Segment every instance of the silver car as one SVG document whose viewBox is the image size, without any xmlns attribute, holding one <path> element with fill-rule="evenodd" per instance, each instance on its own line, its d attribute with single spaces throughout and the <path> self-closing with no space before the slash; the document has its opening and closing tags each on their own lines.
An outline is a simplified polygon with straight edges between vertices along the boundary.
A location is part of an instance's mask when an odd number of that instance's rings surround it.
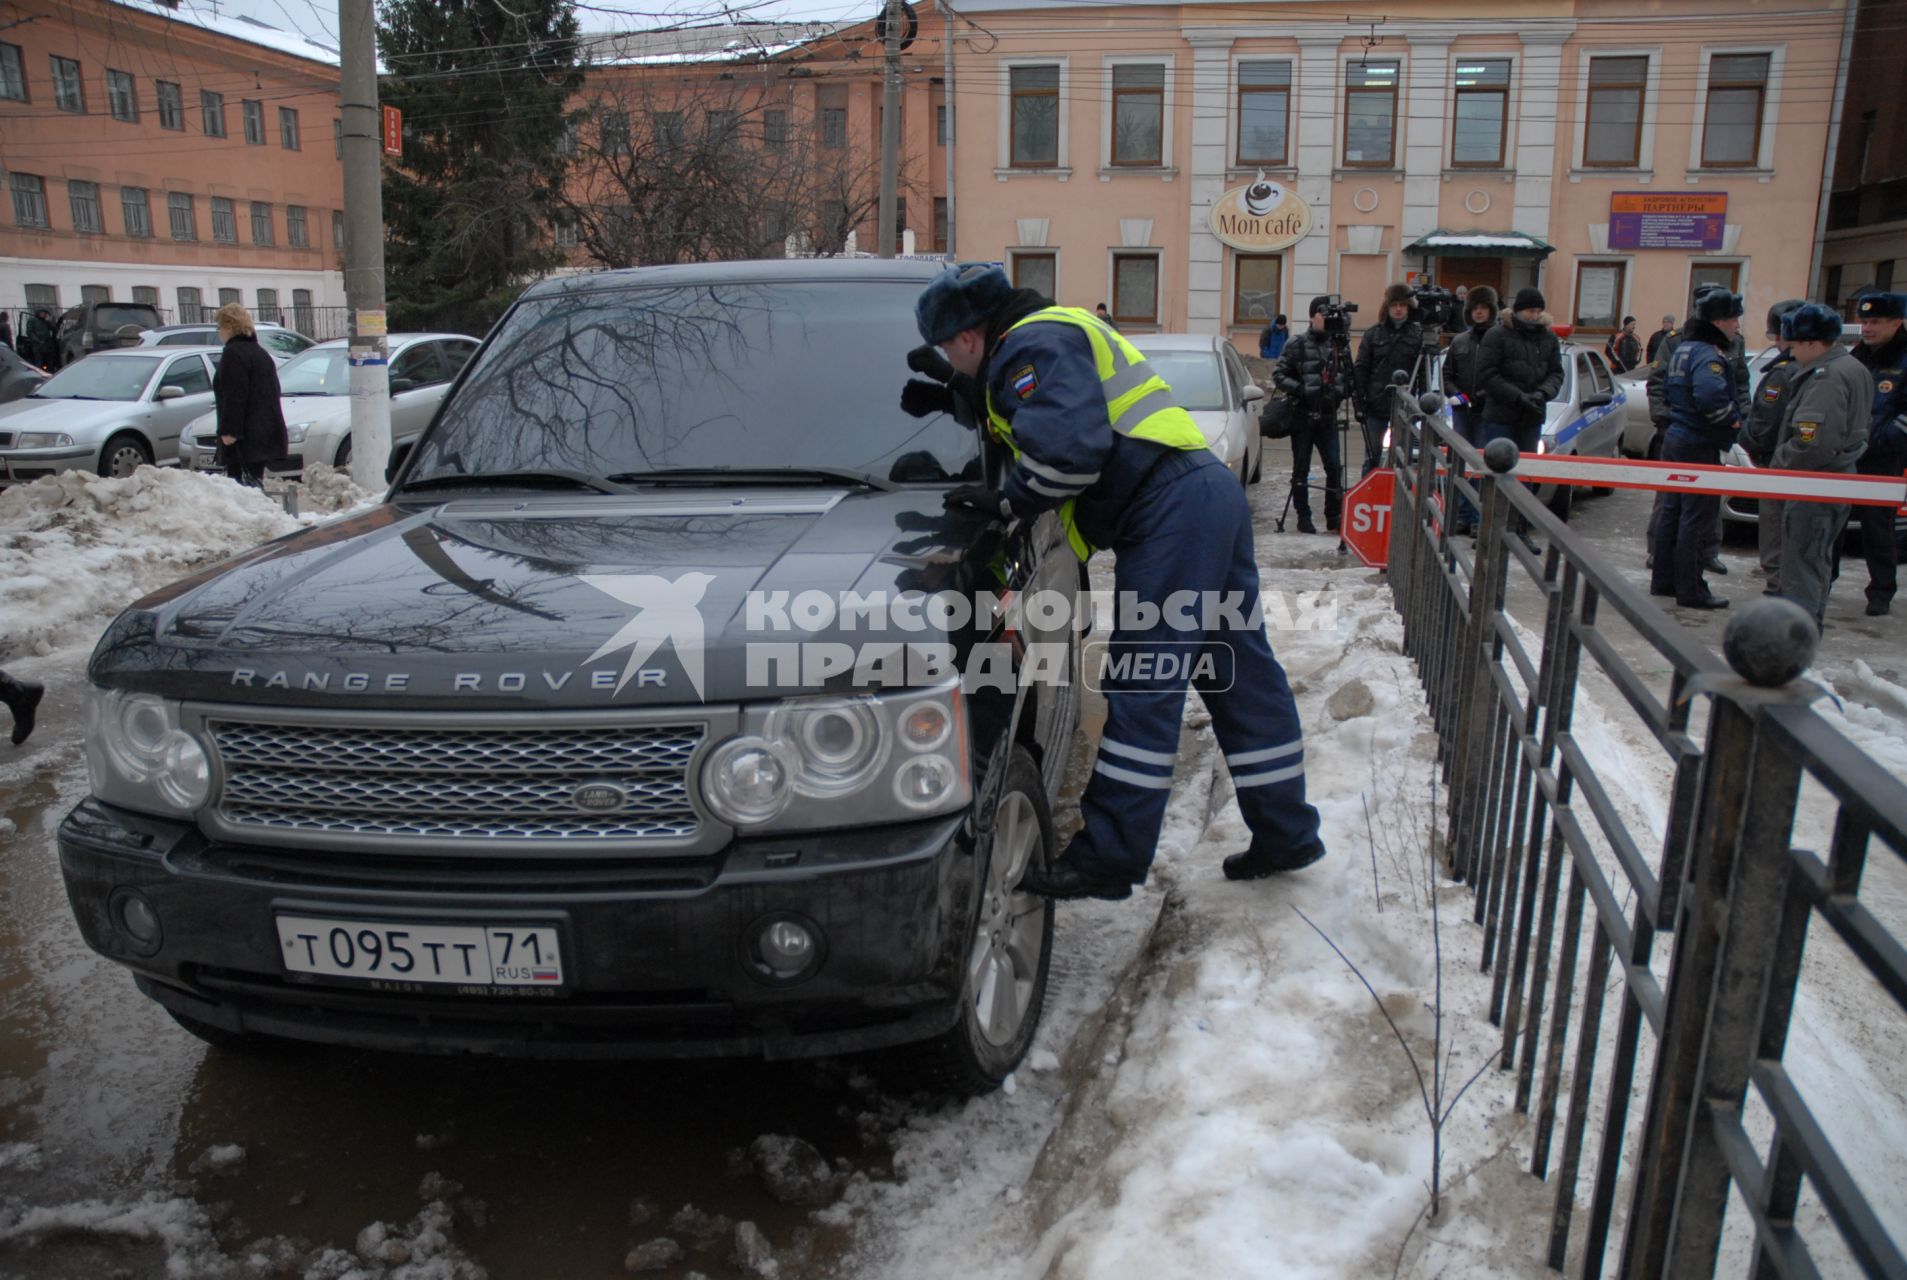
<svg viewBox="0 0 1907 1280">
<path fill-rule="evenodd" d="M 350 456 L 350 373 L 347 339 L 338 339 L 315 345 L 279 368 L 282 411 L 287 425 L 290 453 L 268 470 L 278 474 L 300 474 L 308 460 L 346 467 Z M 456 334 L 410 334 L 388 336 L 391 429 L 394 461 L 401 459 L 433 416 L 450 385 L 477 348 L 477 340 Z M 197 469 L 217 470 L 215 419 L 211 414 L 189 425 L 181 450 L 181 459 Z"/>
<path fill-rule="evenodd" d="M 204 323 L 172 325 L 141 332 L 136 345 L 146 347 L 163 347 L 220 345 L 217 325 Z M 280 365 L 313 346 L 314 340 L 281 325 L 261 323 L 256 325 L 256 336 L 261 347 Z"/>
<path fill-rule="evenodd" d="M 62 369 L 28 397 L 0 406 L 0 487 L 68 471 L 86 471 L 109 477 L 125 477 L 144 464 L 170 465 L 178 460 L 179 440 L 184 426 L 213 408 L 212 378 L 222 349 L 216 346 L 164 351 L 133 347 L 98 351 Z"/>
<path fill-rule="evenodd" d="M 1258 403 L 1264 399 L 1263 389 L 1256 385 L 1231 343 L 1223 337 L 1207 335 L 1157 334 L 1129 337 L 1158 375 L 1170 385 L 1176 402 L 1190 413 L 1214 454 L 1246 485 L 1259 479 L 1262 456 L 1262 439 L 1257 427 Z"/>
</svg>

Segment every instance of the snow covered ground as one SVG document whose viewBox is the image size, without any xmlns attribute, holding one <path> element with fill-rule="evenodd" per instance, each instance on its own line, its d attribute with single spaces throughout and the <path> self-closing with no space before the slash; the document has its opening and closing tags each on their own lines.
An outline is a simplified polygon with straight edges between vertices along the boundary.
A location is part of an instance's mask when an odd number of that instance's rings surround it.
<svg viewBox="0 0 1907 1280">
<path fill-rule="evenodd" d="M 1189 701 L 1180 768 L 1153 881 L 1130 902 L 1063 904 L 1046 1020 L 1024 1068 L 1000 1093 L 958 1105 L 886 1094 L 871 1080 L 855 1082 L 863 1130 L 891 1152 L 891 1176 L 857 1173 L 814 1220 L 846 1245 L 757 1267 L 759 1274 L 1031 1280 L 1167 1280 L 1173 1278 L 1539 1277 L 1552 1189 L 1527 1174 L 1529 1122 L 1511 1110 L 1509 1077 L 1488 1070 L 1452 1112 L 1442 1138 L 1443 1213 L 1426 1219 L 1433 1146 L 1414 1069 L 1385 1018 L 1395 1022 L 1427 1072 L 1439 1003 L 1452 1091 L 1480 1067 L 1501 1036 L 1484 1018 L 1491 980 L 1479 971 L 1469 889 L 1440 880 L 1428 851 L 1443 820 L 1434 764 L 1436 742 L 1384 580 L 1339 560 L 1322 537 L 1261 539 L 1274 645 L 1292 678 L 1307 731 L 1307 778 L 1332 853 L 1305 872 L 1241 886 L 1223 880 L 1217 863 L 1246 840 L 1202 707 Z M 202 475 L 146 469 L 123 481 L 60 478 L 0 493 L 0 663 L 72 671 L 112 613 L 142 592 L 365 499 L 335 478 L 314 474 L 300 519 L 285 516 L 275 500 Z M 217 1233 L 217 1177 L 243 1177 L 244 1151 L 211 1148 L 199 1183 L 130 1199 L 0 1205 L 0 1244 L 76 1235 L 151 1242 L 176 1276 L 289 1275 L 435 1280 L 484 1275 L 482 1258 L 455 1239 L 451 1193 L 433 1184 L 350 1239 L 306 1250 L 274 1235 L 237 1247 Z M 1907 779 L 1907 692 L 1859 663 L 1817 671 L 1845 700 L 1830 716 L 1897 775 Z M 1595 694 L 1577 719 L 1586 748 L 1619 779 L 1632 822 L 1660 829 L 1667 786 L 1654 751 Z M 1858 1115 L 1879 1150 L 1907 1143 L 1898 1079 L 1884 1071 L 1863 1083 Z M 1849 1016 L 1821 1010 L 1796 1044 L 1811 1064 L 1847 1053 Z M 30 1146 L 0 1146 L 0 1173 L 48 1158 Z"/>
</svg>

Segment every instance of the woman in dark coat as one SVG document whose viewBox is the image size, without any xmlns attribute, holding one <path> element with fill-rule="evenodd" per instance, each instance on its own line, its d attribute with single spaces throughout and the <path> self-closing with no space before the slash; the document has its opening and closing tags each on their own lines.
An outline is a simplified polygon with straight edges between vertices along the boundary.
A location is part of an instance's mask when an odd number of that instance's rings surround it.
<svg viewBox="0 0 1907 1280">
<path fill-rule="evenodd" d="M 257 342 L 252 316 L 240 303 L 229 303 L 219 308 L 215 318 L 224 349 L 213 383 L 221 460 L 229 477 L 247 486 L 261 487 L 264 468 L 288 453 L 287 430 L 282 411 L 276 364 Z"/>
</svg>

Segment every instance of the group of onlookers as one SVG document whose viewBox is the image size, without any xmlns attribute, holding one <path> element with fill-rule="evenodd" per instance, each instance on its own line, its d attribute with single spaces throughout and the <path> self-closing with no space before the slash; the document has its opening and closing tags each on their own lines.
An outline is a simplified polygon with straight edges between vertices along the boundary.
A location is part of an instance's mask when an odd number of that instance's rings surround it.
<svg viewBox="0 0 1907 1280">
<path fill-rule="evenodd" d="M 14 333 L 9 315 L 0 310 L 0 345 L 11 349 L 26 362 L 49 372 L 55 371 L 58 365 L 58 348 L 55 325 L 51 312 L 45 308 L 39 308 L 24 319 L 17 339 Z"/>
</svg>

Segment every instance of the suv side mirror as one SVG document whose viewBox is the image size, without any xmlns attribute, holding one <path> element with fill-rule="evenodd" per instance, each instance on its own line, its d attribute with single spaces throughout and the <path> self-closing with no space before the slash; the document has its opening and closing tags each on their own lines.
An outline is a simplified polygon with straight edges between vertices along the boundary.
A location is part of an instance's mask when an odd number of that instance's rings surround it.
<svg viewBox="0 0 1907 1280">
<path fill-rule="evenodd" d="M 156 394 L 156 400 L 163 402 L 183 397 L 187 393 L 182 386 L 174 384 L 167 384 L 160 387 Z"/>
<path fill-rule="evenodd" d="M 413 380 L 405 378 L 392 378 L 389 385 L 390 394 L 394 396 L 415 388 L 416 384 Z"/>
</svg>

